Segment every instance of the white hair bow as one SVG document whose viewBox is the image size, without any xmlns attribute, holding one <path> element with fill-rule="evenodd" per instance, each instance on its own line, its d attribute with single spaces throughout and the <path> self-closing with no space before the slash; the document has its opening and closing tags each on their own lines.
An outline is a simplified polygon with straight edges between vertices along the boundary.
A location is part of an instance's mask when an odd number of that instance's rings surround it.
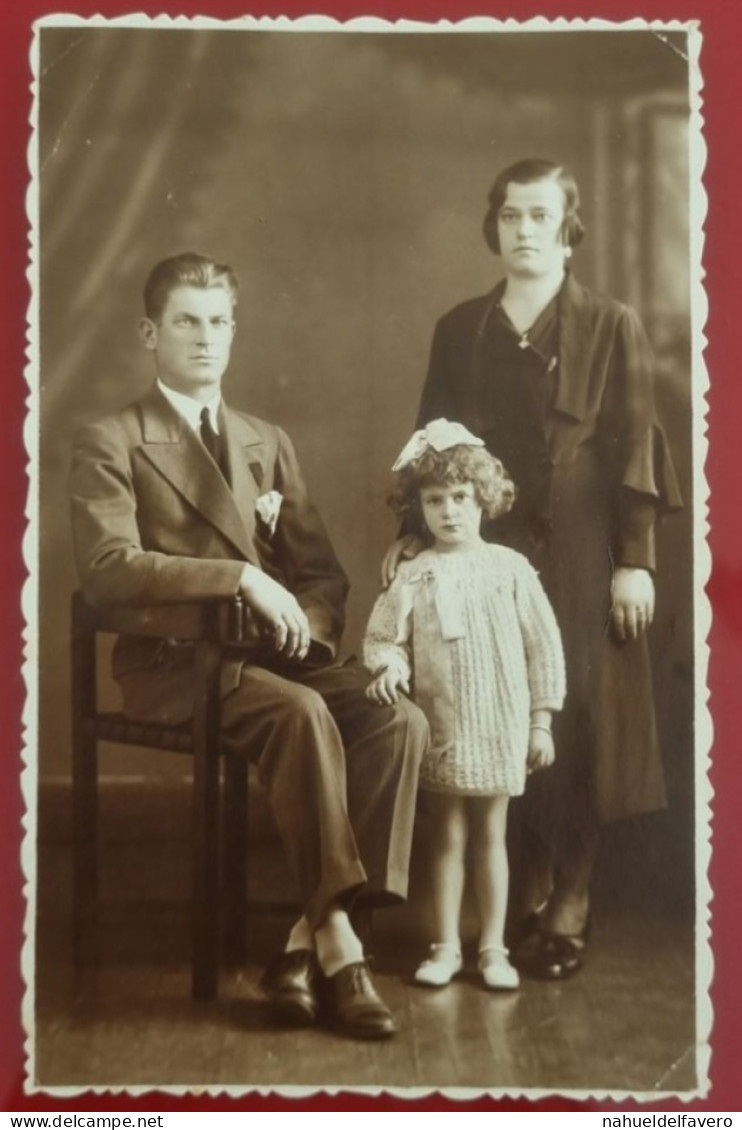
<svg viewBox="0 0 742 1130">
<path fill-rule="evenodd" d="M 457 422 L 451 422 L 444 418 L 439 418 L 427 424 L 425 428 L 416 431 L 404 447 L 392 466 L 392 471 L 397 472 L 421 456 L 430 448 L 439 452 L 460 444 L 470 446 L 484 446 L 484 441 L 474 435 L 463 425 Z"/>
</svg>

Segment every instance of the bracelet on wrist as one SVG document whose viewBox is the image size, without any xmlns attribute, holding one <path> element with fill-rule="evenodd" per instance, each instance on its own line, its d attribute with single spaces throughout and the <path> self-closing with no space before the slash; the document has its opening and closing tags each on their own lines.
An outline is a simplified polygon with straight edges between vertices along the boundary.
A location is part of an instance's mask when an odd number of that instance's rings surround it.
<svg viewBox="0 0 742 1130">
<path fill-rule="evenodd" d="M 544 724 L 538 723 L 530 723 L 530 730 L 532 731 L 536 730 L 544 732 L 552 736 L 552 730 L 550 726 Z"/>
</svg>

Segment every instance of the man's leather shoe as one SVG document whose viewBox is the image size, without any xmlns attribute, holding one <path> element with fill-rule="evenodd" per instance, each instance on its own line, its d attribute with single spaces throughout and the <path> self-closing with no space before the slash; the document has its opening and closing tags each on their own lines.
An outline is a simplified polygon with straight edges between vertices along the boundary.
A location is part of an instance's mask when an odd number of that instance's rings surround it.
<svg viewBox="0 0 742 1130">
<path fill-rule="evenodd" d="M 392 1036 L 396 1031 L 396 1025 L 391 1013 L 376 991 L 366 961 L 348 964 L 325 981 L 325 1000 L 327 1020 L 335 1028 L 350 1036 L 363 1039 L 380 1039 Z"/>
<path fill-rule="evenodd" d="M 310 1025 L 316 1021 L 320 1006 L 319 995 L 322 976 L 314 950 L 298 949 L 279 954 L 270 964 L 261 978 L 260 987 L 269 997 L 275 1015 L 283 1023 L 293 1025 Z"/>
</svg>

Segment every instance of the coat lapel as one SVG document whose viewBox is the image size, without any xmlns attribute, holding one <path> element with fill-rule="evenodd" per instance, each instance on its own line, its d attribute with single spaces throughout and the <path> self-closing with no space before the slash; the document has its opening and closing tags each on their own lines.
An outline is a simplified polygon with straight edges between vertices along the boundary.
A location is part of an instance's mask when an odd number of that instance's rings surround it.
<svg viewBox="0 0 742 1130">
<path fill-rule="evenodd" d="M 482 400 L 482 385 L 486 380 L 484 355 L 486 334 L 492 315 L 500 300 L 504 289 L 504 280 L 500 280 L 488 295 L 482 298 L 471 340 L 471 352 L 468 365 L 464 369 L 465 379 L 469 382 L 461 401 L 471 407 L 471 425 L 477 435 L 481 434 L 488 426 L 481 409 Z"/>
<path fill-rule="evenodd" d="M 589 292 L 576 281 L 570 271 L 567 275 L 559 301 L 559 362 L 556 375 L 556 394 L 553 409 L 582 421 L 586 416 L 590 386 L 589 378 L 595 329 Z M 475 405 L 480 401 L 479 384 L 482 379 L 484 342 L 489 321 L 503 293 L 505 283 L 501 280 L 484 299 L 472 339 L 472 354 L 466 373 L 469 381 L 468 402 Z M 484 422 L 480 418 L 477 422 L 481 431 Z"/>
<path fill-rule="evenodd" d="M 557 385 L 553 409 L 582 421 L 587 412 L 590 383 L 590 371 L 595 331 L 588 292 L 568 273 L 559 301 L 559 362 L 556 375 Z"/>
<path fill-rule="evenodd" d="M 233 485 L 233 491 L 188 424 L 154 388 L 140 403 L 143 436 L 142 453 L 172 486 L 180 494 L 246 558 L 258 563 L 258 555 L 253 541 L 254 523 L 255 487 L 251 492 L 244 458 L 233 453 L 233 444 L 230 440 L 230 419 L 234 414 L 225 409 L 225 437 Z"/>
</svg>

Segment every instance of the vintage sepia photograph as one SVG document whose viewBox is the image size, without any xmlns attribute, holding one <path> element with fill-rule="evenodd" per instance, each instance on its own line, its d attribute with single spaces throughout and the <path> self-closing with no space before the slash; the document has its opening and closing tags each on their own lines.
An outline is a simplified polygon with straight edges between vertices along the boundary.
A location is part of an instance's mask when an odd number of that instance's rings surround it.
<svg viewBox="0 0 742 1130">
<path fill-rule="evenodd" d="M 24 868 L 27 884 L 24 1015 L 29 1091 L 346 1092 L 688 1100 L 708 1094 L 710 1007 L 707 635 L 703 231 L 702 39 L 697 23 L 469 19 L 457 24 L 316 18 L 218 20 L 54 16 L 36 22 L 29 215 L 32 232 L 28 445 L 30 485 Z"/>
</svg>

